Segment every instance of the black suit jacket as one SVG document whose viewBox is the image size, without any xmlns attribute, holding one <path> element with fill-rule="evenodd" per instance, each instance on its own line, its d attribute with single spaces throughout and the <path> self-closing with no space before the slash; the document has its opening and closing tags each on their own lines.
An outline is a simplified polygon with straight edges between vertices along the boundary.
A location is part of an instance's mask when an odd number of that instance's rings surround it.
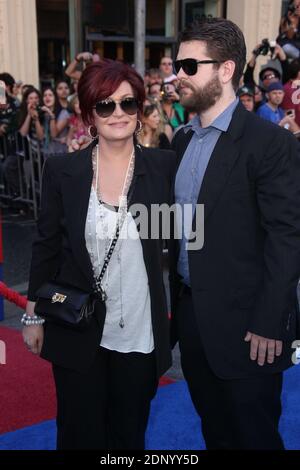
<svg viewBox="0 0 300 470">
<path fill-rule="evenodd" d="M 193 304 L 197 316 L 201 338 L 211 367 L 218 376 L 224 378 L 245 377 L 283 370 L 290 365 L 293 351 L 291 344 L 299 333 L 296 329 L 299 322 L 296 291 L 300 270 L 300 162 L 298 142 L 290 133 L 248 112 L 239 104 L 234 112 L 229 129 L 220 136 L 208 165 L 197 202 L 204 205 L 204 245 L 201 250 L 189 251 L 188 255 Z M 269 338 L 285 341 L 282 357 L 275 359 L 274 365 L 259 366 L 249 358 L 249 343 L 243 342 L 247 331 Z M 177 272 L 179 245 L 175 240 L 170 242 L 170 280 L 173 318 L 172 329 L 173 345 L 177 339 L 176 323 L 175 319 L 180 282 Z M 193 133 L 180 131 L 174 138 L 173 147 L 177 153 L 178 167 Z"/>
<path fill-rule="evenodd" d="M 38 236 L 33 246 L 28 295 L 29 300 L 36 301 L 36 290 L 44 283 L 55 278 L 57 283 L 62 282 L 92 292 L 93 278 L 92 266 L 86 246 L 84 233 L 93 173 L 91 155 L 94 143 L 85 149 L 67 155 L 48 158 L 44 166 L 41 211 L 38 223 Z M 90 366 L 100 342 L 106 313 L 97 305 L 96 314 L 91 325 L 87 331 L 81 332 L 65 328 L 46 322 L 44 340 L 41 357 L 63 367 L 84 371 Z M 167 370 L 171 363 L 171 353 L 169 337 L 169 323 L 163 279 L 162 246 L 162 239 L 141 239 L 145 265 L 148 277 L 151 300 L 151 311 L 158 377 Z M 173 152 L 137 146 L 131 203 L 129 209 L 133 204 L 140 203 L 149 208 L 152 203 L 161 204 L 170 202 L 171 181 L 175 166 L 175 156 Z"/>
</svg>

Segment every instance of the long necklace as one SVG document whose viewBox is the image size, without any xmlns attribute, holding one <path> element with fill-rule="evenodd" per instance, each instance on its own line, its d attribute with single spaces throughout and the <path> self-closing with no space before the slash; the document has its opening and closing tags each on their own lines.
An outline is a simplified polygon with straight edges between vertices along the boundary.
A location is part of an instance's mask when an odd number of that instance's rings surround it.
<svg viewBox="0 0 300 470">
<path fill-rule="evenodd" d="M 135 158 L 134 148 L 131 154 L 126 173 L 119 202 L 116 225 L 115 229 L 118 229 L 120 233 L 124 222 L 127 216 L 127 195 L 133 177 Z M 96 172 L 94 170 L 94 176 L 96 174 L 95 188 L 100 210 L 100 218 L 105 238 L 108 243 L 105 243 L 105 258 L 110 248 L 113 240 L 113 236 L 110 240 L 108 234 L 108 224 L 105 226 L 105 219 L 106 215 L 103 207 L 104 203 L 101 196 L 98 186 L 99 164 L 99 149 L 97 144 L 96 148 L 96 152 L 93 152 L 93 163 L 95 169 L 95 164 L 94 160 L 96 159 Z M 119 250 L 117 256 L 117 260 L 119 265 L 120 283 L 120 294 L 121 312 L 119 324 L 120 328 L 124 328 L 125 324 L 123 316 L 122 280 L 122 268 L 121 249 L 122 243 L 119 238 Z M 97 251 L 98 263 L 100 266 L 100 257 L 99 253 L 98 236 L 96 241 Z M 107 267 L 106 276 L 106 288 L 107 288 L 109 277 L 109 267 Z"/>
</svg>

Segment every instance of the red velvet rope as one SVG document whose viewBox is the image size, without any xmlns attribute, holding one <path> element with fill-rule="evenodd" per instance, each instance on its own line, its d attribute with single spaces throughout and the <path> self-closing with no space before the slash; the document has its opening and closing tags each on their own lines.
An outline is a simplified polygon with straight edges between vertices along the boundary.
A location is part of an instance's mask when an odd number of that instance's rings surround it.
<svg viewBox="0 0 300 470">
<path fill-rule="evenodd" d="M 19 307 L 25 310 L 27 299 L 26 297 L 21 295 L 15 291 L 9 288 L 2 282 L 0 282 L 0 293 L 4 298 L 13 303 Z"/>
</svg>

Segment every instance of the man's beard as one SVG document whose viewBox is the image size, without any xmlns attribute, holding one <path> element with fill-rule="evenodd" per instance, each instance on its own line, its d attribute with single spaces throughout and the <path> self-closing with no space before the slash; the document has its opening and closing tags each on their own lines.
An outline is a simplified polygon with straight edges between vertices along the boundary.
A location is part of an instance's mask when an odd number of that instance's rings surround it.
<svg viewBox="0 0 300 470">
<path fill-rule="evenodd" d="M 196 111 L 197 113 L 201 113 L 206 111 L 216 104 L 222 95 L 222 86 L 220 82 L 219 77 L 216 75 L 211 81 L 201 88 L 197 88 L 193 87 L 188 83 L 184 81 L 180 82 L 182 86 L 190 89 L 194 92 L 189 96 L 182 96 L 180 101 L 183 106 L 188 110 L 192 109 Z"/>
</svg>

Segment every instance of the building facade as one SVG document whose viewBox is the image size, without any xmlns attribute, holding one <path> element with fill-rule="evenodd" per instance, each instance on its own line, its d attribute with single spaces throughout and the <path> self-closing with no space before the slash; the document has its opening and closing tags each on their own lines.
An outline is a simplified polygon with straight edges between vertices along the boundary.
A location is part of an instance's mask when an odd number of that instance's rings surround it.
<svg viewBox="0 0 300 470">
<path fill-rule="evenodd" d="M 83 50 L 98 52 L 102 57 L 117 58 L 132 63 L 134 55 L 134 0 L 0 0 L 0 70 L 9 72 L 17 79 L 39 86 L 39 80 L 49 80 L 61 77 L 66 66 L 76 53 Z M 232 20 L 240 26 L 245 35 L 249 58 L 253 49 L 263 38 L 276 39 L 281 15 L 287 0 L 146 0 L 146 44 L 145 49 L 146 67 L 157 66 L 162 55 L 171 55 L 175 53 L 178 32 L 192 21 L 204 15 L 225 17 Z M 267 58 L 259 58 L 262 63 Z"/>
</svg>

